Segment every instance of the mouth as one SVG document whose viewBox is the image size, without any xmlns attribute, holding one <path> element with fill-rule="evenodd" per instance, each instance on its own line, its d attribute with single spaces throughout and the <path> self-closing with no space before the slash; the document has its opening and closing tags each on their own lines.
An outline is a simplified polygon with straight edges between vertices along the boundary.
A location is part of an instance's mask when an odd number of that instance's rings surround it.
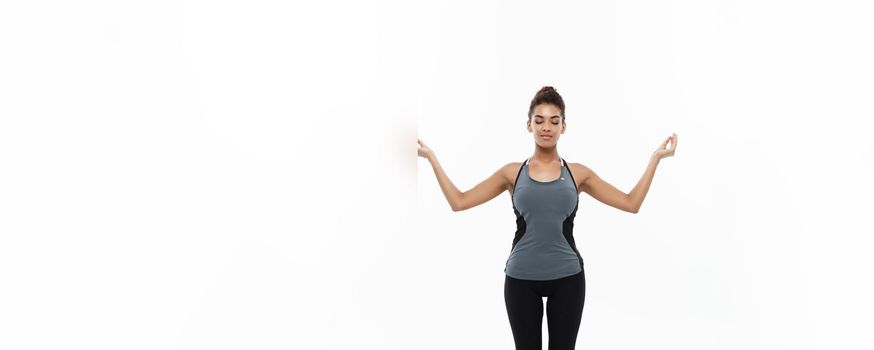
<svg viewBox="0 0 874 350">
<path fill-rule="evenodd" d="M 551 140 L 553 136 L 552 135 L 548 135 L 544 134 L 545 135 L 540 135 L 541 138 L 549 140 L 550 138 Z"/>
</svg>

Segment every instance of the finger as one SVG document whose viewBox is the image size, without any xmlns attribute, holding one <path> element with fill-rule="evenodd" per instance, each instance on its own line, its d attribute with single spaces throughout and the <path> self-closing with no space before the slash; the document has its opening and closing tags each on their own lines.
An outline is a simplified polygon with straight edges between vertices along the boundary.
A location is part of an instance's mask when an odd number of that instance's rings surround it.
<svg viewBox="0 0 874 350">
<path fill-rule="evenodd" d="M 661 144 L 659 148 L 662 149 L 664 149 L 665 148 L 667 144 L 670 139 L 670 137 L 666 139 L 661 143 Z"/>
</svg>

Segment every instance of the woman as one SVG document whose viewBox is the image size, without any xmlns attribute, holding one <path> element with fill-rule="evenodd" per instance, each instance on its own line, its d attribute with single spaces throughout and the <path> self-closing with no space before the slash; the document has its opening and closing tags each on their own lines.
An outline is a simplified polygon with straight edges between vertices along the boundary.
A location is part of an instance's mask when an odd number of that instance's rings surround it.
<svg viewBox="0 0 874 350">
<path fill-rule="evenodd" d="M 673 156 L 677 142 L 676 132 L 665 139 L 651 157 L 647 168 L 636 186 L 627 195 L 600 178 L 593 170 L 579 163 L 568 163 L 558 155 L 557 142 L 566 129 L 564 101 L 554 88 L 546 86 L 536 93 L 529 107 L 527 129 L 534 136 L 535 146 L 534 155 L 522 162 L 508 163 L 482 182 L 466 192 L 459 191 L 444 172 L 432 150 L 418 139 L 418 155 L 429 160 L 441 188 L 453 211 L 470 209 L 488 201 L 505 191 L 509 191 L 516 218 L 517 228 L 505 269 L 504 298 L 516 349 L 541 349 L 541 337 L 543 306 L 542 297 L 547 297 L 547 313 L 550 350 L 574 349 L 579 328 L 585 295 L 585 281 L 582 258 L 576 247 L 572 231 L 580 192 L 585 192 L 602 203 L 630 213 L 637 213 L 648 191 L 658 164 L 662 158 Z"/>
</svg>

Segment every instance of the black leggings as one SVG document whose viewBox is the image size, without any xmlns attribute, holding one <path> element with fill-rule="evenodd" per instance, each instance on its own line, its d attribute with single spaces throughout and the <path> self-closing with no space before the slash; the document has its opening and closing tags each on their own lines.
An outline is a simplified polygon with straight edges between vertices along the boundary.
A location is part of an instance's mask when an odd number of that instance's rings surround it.
<svg viewBox="0 0 874 350">
<path fill-rule="evenodd" d="M 585 295 L 585 279 L 584 270 L 574 275 L 552 280 L 541 281 L 517 279 L 509 276 L 505 276 L 504 297 L 507 311 L 515 343 L 516 350 L 542 350 L 542 335 L 543 297 L 548 297 L 546 309 L 549 335 L 548 342 L 548 350 L 574 350 L 580 324 Z"/>
</svg>

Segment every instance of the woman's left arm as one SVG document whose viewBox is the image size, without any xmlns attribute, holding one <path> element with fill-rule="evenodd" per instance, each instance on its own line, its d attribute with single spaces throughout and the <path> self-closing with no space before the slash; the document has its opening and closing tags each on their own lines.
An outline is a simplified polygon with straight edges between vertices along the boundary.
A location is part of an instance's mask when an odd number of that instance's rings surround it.
<svg viewBox="0 0 874 350">
<path fill-rule="evenodd" d="M 582 190 L 603 203 L 628 212 L 637 213 L 640 208 L 652 182 L 657 166 L 662 158 L 673 156 L 677 143 L 677 138 L 676 133 L 671 134 L 652 155 L 645 171 L 639 181 L 627 195 L 602 179 L 590 169 L 584 167 L 587 174 L 584 178 L 581 186 Z M 671 148 L 665 148 L 670 141 Z"/>
</svg>

